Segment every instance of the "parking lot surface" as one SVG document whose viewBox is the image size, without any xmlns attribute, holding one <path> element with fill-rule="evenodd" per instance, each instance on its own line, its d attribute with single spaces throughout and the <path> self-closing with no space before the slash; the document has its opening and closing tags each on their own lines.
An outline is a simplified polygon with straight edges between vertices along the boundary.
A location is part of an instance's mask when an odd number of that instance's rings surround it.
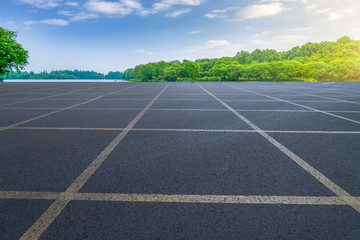
<svg viewBox="0 0 360 240">
<path fill-rule="evenodd" d="M 303 239 L 359 239 L 360 229 L 360 83 L 113 83 L 1 83 L 0 89 L 0 239 Z"/>
</svg>

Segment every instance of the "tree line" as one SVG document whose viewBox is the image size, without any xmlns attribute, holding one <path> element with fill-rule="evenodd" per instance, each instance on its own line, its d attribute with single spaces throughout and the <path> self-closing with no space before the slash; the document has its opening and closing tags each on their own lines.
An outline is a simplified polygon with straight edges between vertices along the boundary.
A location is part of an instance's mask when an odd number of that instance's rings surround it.
<svg viewBox="0 0 360 240">
<path fill-rule="evenodd" d="M 93 71 L 70 70 L 63 70 L 61 71 L 53 71 L 49 72 L 45 71 L 39 73 L 29 72 L 10 72 L 8 75 L 7 79 L 123 79 L 123 72 L 114 72 L 110 71 L 107 75 Z"/>
<path fill-rule="evenodd" d="M 193 61 L 185 60 L 181 62 L 177 61 L 168 62 L 162 61 L 154 63 L 142 64 L 124 71 L 123 75 L 124 79 L 136 81 L 246 81 L 252 81 L 256 80 L 260 81 L 360 81 L 360 41 L 356 41 L 346 36 L 345 36 L 334 42 L 326 41 L 319 43 L 308 43 L 302 46 L 297 46 L 288 51 L 279 52 L 275 50 L 267 49 L 263 50 L 257 49 L 251 52 L 245 51 L 238 52 L 235 57 L 228 57 L 208 59 L 200 59 Z"/>
<path fill-rule="evenodd" d="M 69 70 L 34 73 L 35 72 L 16 72 L 12 71 L 7 74 L 9 79 L 124 79 L 132 81 L 207 81 L 360 81 L 360 42 L 345 36 L 335 41 L 326 41 L 318 43 L 308 43 L 302 46 L 297 46 L 287 51 L 280 52 L 270 49 L 261 50 L 257 49 L 251 52 L 245 51 L 238 52 L 234 57 L 211 58 L 198 59 L 194 61 L 185 60 L 181 61 L 176 60 L 169 62 L 162 61 L 138 65 L 123 72 L 117 71 L 106 74 L 99 73 L 92 71 Z M 15 68 L 17 71 L 21 68 Z"/>
</svg>

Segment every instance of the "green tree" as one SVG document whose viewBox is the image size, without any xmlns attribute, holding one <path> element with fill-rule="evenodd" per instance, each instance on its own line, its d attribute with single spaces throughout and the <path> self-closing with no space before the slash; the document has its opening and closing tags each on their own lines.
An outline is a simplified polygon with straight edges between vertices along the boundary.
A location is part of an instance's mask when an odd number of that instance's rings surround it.
<svg viewBox="0 0 360 240">
<path fill-rule="evenodd" d="M 2 76 L 5 76 L 12 71 L 18 71 L 23 70 L 28 63 L 27 59 L 28 57 L 28 52 L 22 48 L 20 44 L 16 42 L 17 33 L 10 31 L 4 29 L 0 27 L 0 80 L 2 80 Z"/>
<path fill-rule="evenodd" d="M 200 68 L 199 64 L 196 63 L 191 61 L 184 61 L 183 66 L 183 77 L 187 78 L 194 79 L 198 78 L 200 74 Z"/>
<path fill-rule="evenodd" d="M 228 69 L 227 62 L 226 62 L 223 60 L 218 60 L 215 65 L 209 70 L 209 75 L 211 76 L 218 77 L 218 80 L 221 81 L 226 81 L 227 77 Z"/>
</svg>

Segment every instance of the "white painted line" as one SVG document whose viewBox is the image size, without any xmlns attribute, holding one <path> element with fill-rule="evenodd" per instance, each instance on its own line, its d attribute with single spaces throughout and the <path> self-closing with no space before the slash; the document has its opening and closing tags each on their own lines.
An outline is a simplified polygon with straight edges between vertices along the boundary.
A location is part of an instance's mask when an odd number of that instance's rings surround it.
<svg viewBox="0 0 360 240">
<path fill-rule="evenodd" d="M 142 131 L 175 132 L 203 132 L 226 133 L 259 133 L 255 130 L 249 130 L 227 129 L 172 129 L 150 128 L 132 128 L 131 131 Z M 9 130 L 48 130 L 71 131 L 121 131 L 125 128 L 92 128 L 70 127 L 14 127 Z M 262 130 L 263 132 L 270 133 L 294 134 L 360 134 L 360 131 L 314 131 L 280 130 Z M 0 127 L 0 131 L 1 129 L 4 127 Z"/>
<path fill-rule="evenodd" d="M 176 195 L 154 194 L 102 194 L 82 193 L 74 196 L 72 200 L 101 201 L 130 202 L 149 202 L 172 203 L 199 203 L 222 204 L 286 204 L 317 205 L 347 205 L 341 197 L 327 197 L 283 196 L 244 196 L 222 195 Z"/>
<path fill-rule="evenodd" d="M 0 132 L 6 130 L 6 129 L 10 129 L 29 122 L 45 117 L 56 113 L 60 112 L 77 107 L 78 106 L 91 102 L 101 98 L 105 96 L 106 95 L 102 95 L 102 96 L 97 97 L 71 106 L 63 108 L 47 113 L 30 119 L 20 122 L 13 124 L 2 129 L 0 129 Z M 121 89 L 109 94 L 114 94 L 119 92 L 127 90 L 127 89 L 135 87 L 140 85 L 135 85 L 122 89 Z"/>
<path fill-rule="evenodd" d="M 8 106 L 20 103 L 31 102 L 33 101 L 46 99 L 56 96 L 60 96 L 69 94 L 79 92 L 77 91 L 81 91 L 85 89 L 80 89 L 82 90 L 77 90 L 69 92 L 57 94 L 45 97 L 38 98 L 34 98 L 20 101 L 16 102 L 9 103 L 0 105 L 0 107 Z M 98 88 L 102 86 L 96 86 L 98 87 L 94 87 L 86 88 L 85 90 L 88 89 Z"/>
<path fill-rule="evenodd" d="M 349 103 L 353 104 L 360 105 L 360 103 L 358 102 L 343 100 L 335 98 L 330 97 L 326 97 L 312 94 L 305 93 L 301 93 L 293 91 L 287 90 L 280 88 L 276 88 L 260 85 L 258 85 L 258 86 L 270 89 L 274 89 L 287 92 L 295 93 L 304 95 L 308 96 L 312 96 L 321 98 L 325 99 L 334 100 L 336 102 L 340 102 Z M 291 100 L 292 102 L 296 102 L 297 101 Z M 303 102 L 305 101 L 300 101 Z M 321 102 L 320 100 L 319 102 Z"/>
<path fill-rule="evenodd" d="M 345 92 L 338 92 L 335 90 L 341 90 L 339 91 L 345 90 L 347 89 L 322 89 L 322 92 L 328 92 L 334 94 L 346 95 L 351 96 L 360 96 L 357 94 Z M 312 89 L 304 87 L 300 87 L 303 89 L 312 90 Z M 360 90 L 352 89 L 350 90 L 360 91 Z M 331 91 L 334 90 L 336 91 Z M 347 90 L 349 90 L 348 88 Z"/>
<path fill-rule="evenodd" d="M 12 130 L 50 130 L 75 131 L 121 131 L 125 129 L 123 128 L 85 128 L 73 127 L 75 128 L 69 127 L 13 127 Z"/>
<path fill-rule="evenodd" d="M 339 115 L 334 114 L 329 112 L 324 111 L 313 108 L 303 105 L 286 100 L 285 100 L 267 95 L 259 93 L 247 89 L 236 87 L 238 86 L 234 86 L 226 84 L 224 84 L 230 87 L 238 89 L 243 91 L 250 92 L 254 94 L 263 96 L 274 99 L 279 101 L 284 102 L 297 106 L 311 110 L 317 112 L 321 113 L 337 118 L 351 122 L 355 123 L 360 124 L 360 122 L 349 118 L 343 117 Z"/>
<path fill-rule="evenodd" d="M 329 179 L 298 156 L 272 137 L 262 130 L 257 126 L 232 108 L 220 99 L 210 92 L 204 88 L 199 84 L 197 84 L 198 86 L 230 110 L 239 118 L 242 120 L 261 135 L 272 144 L 296 163 L 306 171 L 314 177 L 335 194 L 340 197 L 351 197 L 351 195 L 344 190 Z M 347 201 L 347 204 L 354 208 L 354 209 L 360 213 L 360 202 L 355 201 Z"/>
<path fill-rule="evenodd" d="M 22 191 L 0 191 L 0 199 L 33 199 L 50 200 L 54 200 L 58 198 L 62 194 L 59 192 L 42 192 Z"/>
<path fill-rule="evenodd" d="M 122 140 L 130 131 L 146 112 L 160 96 L 168 87 L 169 85 L 168 83 L 157 96 L 134 118 L 126 127 L 97 157 L 80 175 L 67 189 L 42 215 L 24 234 L 20 239 L 38 239 L 42 234 L 56 218 L 73 198 L 73 194 L 78 192 L 81 188 L 89 179 L 105 160 L 109 155 Z"/>
<path fill-rule="evenodd" d="M 121 202 L 142 202 L 165 203 L 198 203 L 221 204 L 270 204 L 293 205 L 347 205 L 347 201 L 357 201 L 356 197 L 348 197 L 346 202 L 343 197 L 333 196 L 273 196 L 251 195 L 186 195 L 154 194 L 128 194 L 106 193 L 74 193 L 67 195 L 70 198 L 67 200 L 88 201 L 98 201 Z M 59 198 L 62 193 L 58 192 L 39 192 L 17 191 L 0 191 L 0 199 L 24 199 L 47 200 L 55 200 Z"/>
<path fill-rule="evenodd" d="M 25 94 L 38 94 L 33 92 L 39 91 L 51 89 L 64 88 L 68 86 L 58 86 L 56 87 L 47 88 L 41 89 L 36 89 L 30 88 L 33 90 L 29 91 L 25 91 L 13 93 L 2 94 L 2 96 L 16 95 Z M 12 89 L 5 89 L 8 90 L 14 90 Z M 3 90 L 5 90 L 4 88 Z"/>
</svg>

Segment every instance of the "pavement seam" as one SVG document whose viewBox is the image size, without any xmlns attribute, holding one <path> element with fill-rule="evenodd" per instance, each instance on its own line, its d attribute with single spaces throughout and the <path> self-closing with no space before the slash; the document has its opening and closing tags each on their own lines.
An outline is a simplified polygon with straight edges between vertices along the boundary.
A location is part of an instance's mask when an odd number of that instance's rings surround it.
<svg viewBox="0 0 360 240">
<path fill-rule="evenodd" d="M 125 128 L 122 132 L 115 137 L 115 138 L 79 176 L 75 180 L 67 189 L 67 190 L 60 195 L 55 201 L 28 230 L 24 233 L 20 239 L 38 239 L 42 234 L 50 225 L 63 210 L 67 205 L 73 198 L 75 193 L 77 193 L 81 188 L 101 165 L 110 154 L 115 148 L 130 131 L 134 126 L 167 88 L 168 88 L 169 84 L 167 84 L 153 99 Z"/>
<path fill-rule="evenodd" d="M 242 115 L 236 111 L 220 99 L 199 84 L 197 83 L 198 86 L 206 92 L 213 97 L 230 110 L 240 119 L 248 125 L 255 130 L 267 140 L 296 163 L 320 182 L 339 197 L 351 197 L 351 195 L 324 175 L 309 164 L 294 153 L 272 137 L 262 130 L 256 125 L 250 121 Z M 360 204 L 356 201 L 350 201 L 346 198 L 344 198 L 344 202 L 345 201 L 358 212 L 360 213 Z"/>
</svg>

